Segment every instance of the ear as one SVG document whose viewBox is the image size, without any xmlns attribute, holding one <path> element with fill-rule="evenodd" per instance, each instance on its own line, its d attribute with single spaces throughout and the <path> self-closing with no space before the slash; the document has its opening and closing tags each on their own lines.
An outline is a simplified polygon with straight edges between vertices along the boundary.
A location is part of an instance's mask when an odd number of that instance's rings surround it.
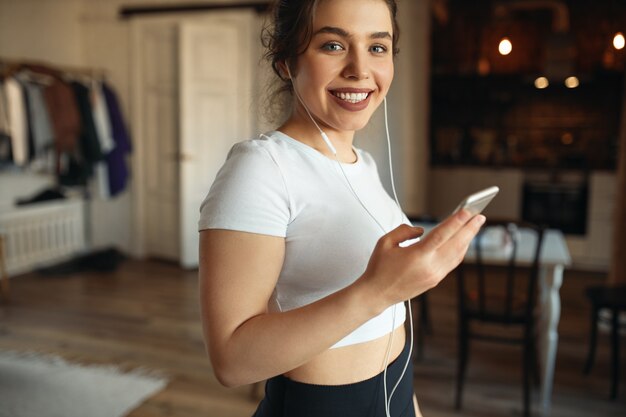
<svg viewBox="0 0 626 417">
<path fill-rule="evenodd" d="M 291 79 L 290 72 L 288 65 L 286 61 L 281 61 L 277 64 L 279 69 L 280 75 L 283 80 L 289 80 Z"/>
</svg>

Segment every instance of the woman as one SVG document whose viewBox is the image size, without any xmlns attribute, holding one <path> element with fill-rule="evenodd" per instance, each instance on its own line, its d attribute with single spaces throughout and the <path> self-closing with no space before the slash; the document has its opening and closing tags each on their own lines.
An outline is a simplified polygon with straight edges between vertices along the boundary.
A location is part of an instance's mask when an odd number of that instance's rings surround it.
<svg viewBox="0 0 626 417">
<path fill-rule="evenodd" d="M 234 146 L 200 210 L 200 287 L 203 323 L 207 347 L 217 379 L 226 386 L 237 386 L 267 379 L 265 396 L 254 416 L 389 416 L 398 417 L 420 415 L 413 392 L 410 364 L 404 327 L 405 311 L 403 302 L 432 288 L 458 265 L 485 218 L 462 211 L 445 220 L 422 240 L 409 246 L 399 244 L 422 235 L 423 230 L 409 226 L 403 212 L 382 188 L 374 162 L 369 154 L 352 146 L 355 131 L 364 127 L 389 90 L 398 35 L 395 0 L 284 0 L 277 2 L 267 54 L 275 71 L 293 95 L 291 115 L 277 130 Z"/>
</svg>

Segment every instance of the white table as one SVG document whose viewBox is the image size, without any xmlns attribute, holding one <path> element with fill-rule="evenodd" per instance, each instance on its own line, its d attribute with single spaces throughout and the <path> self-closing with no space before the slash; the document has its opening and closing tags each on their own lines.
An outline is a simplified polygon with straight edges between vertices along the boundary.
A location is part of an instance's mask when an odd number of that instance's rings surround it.
<svg viewBox="0 0 626 417">
<path fill-rule="evenodd" d="M 564 268 L 571 265 L 571 259 L 565 239 L 561 231 L 552 229 L 545 231 L 540 263 L 539 297 L 538 301 L 539 319 L 537 331 L 539 353 L 541 390 L 540 398 L 542 415 L 547 417 L 550 413 L 555 363 L 558 341 L 558 325 L 560 318 L 561 307 L 559 290 L 562 284 Z M 529 230 L 520 229 L 520 238 L 517 256 L 519 265 L 531 265 L 537 237 Z M 489 250 L 482 253 L 483 262 L 494 265 L 507 263 L 507 254 L 505 250 Z M 465 256 L 465 262 L 475 262 L 475 252 L 472 246 Z M 425 234 L 434 227 L 434 225 L 418 224 L 425 229 Z"/>
</svg>

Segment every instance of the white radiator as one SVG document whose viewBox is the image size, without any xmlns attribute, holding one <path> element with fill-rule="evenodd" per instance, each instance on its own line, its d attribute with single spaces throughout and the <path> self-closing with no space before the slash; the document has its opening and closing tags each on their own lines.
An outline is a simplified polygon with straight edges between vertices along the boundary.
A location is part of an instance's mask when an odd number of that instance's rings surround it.
<svg viewBox="0 0 626 417">
<path fill-rule="evenodd" d="M 47 266 L 70 258 L 74 255 L 85 250 L 84 204 L 82 200 L 71 199 L 51 202 L 44 202 L 27 206 L 19 206 L 7 211 L 0 211 L 0 234 L 4 239 L 6 268 L 9 276 L 32 271 L 37 268 Z"/>
</svg>

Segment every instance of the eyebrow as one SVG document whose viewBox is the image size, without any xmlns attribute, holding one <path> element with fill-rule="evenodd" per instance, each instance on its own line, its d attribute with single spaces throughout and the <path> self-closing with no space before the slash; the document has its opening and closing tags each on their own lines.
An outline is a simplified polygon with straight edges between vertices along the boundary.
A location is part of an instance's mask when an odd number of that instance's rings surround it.
<svg viewBox="0 0 626 417">
<path fill-rule="evenodd" d="M 338 27 L 326 26 L 320 29 L 312 35 L 315 36 L 322 33 L 326 33 L 335 34 L 342 37 L 347 38 L 351 37 L 352 35 L 343 29 Z M 390 33 L 386 31 L 381 31 L 379 32 L 374 32 L 370 34 L 369 38 L 374 39 L 393 39 Z"/>
</svg>

